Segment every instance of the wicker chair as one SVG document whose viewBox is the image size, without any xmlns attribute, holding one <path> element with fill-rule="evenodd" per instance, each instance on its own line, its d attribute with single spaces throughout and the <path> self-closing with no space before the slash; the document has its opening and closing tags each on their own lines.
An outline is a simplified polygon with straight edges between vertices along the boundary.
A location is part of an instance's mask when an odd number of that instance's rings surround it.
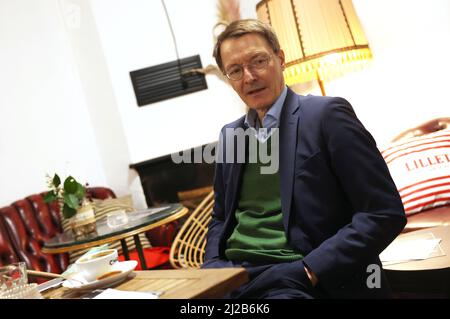
<svg viewBox="0 0 450 319">
<path fill-rule="evenodd" d="M 175 238 L 170 251 L 170 263 L 174 268 L 195 269 L 200 268 L 204 260 L 204 252 L 206 244 L 206 235 L 209 223 L 211 219 L 214 202 L 214 192 L 210 192 L 196 208 L 185 222 Z"/>
</svg>

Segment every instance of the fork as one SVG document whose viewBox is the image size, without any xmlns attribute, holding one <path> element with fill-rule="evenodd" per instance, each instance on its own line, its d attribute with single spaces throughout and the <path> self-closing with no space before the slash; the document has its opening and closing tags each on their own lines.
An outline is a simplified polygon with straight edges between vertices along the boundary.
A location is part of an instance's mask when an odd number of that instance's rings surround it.
<svg viewBox="0 0 450 319">
<path fill-rule="evenodd" d="M 62 278 L 66 280 L 76 281 L 82 284 L 86 284 L 87 282 L 86 280 L 82 280 L 74 278 L 71 277 L 76 273 L 71 273 L 67 275 L 52 273 L 39 271 L 33 270 L 27 270 L 27 274 L 29 275 L 41 277 L 51 278 L 55 279 L 56 278 Z"/>
</svg>

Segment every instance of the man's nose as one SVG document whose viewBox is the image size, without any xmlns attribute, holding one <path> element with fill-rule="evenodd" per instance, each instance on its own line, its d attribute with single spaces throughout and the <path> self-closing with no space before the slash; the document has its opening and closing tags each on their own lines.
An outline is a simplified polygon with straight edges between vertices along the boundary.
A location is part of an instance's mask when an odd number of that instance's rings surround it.
<svg viewBox="0 0 450 319">
<path fill-rule="evenodd" d="M 251 72 L 253 71 L 247 67 L 244 67 L 243 70 L 243 78 L 244 82 L 252 82 L 256 80 L 256 78 L 255 73 Z"/>
</svg>

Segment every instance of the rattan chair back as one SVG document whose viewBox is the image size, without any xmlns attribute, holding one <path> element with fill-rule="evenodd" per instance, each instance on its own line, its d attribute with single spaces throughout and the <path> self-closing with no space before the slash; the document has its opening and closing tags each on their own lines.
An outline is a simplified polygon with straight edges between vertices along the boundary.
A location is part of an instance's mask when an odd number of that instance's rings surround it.
<svg viewBox="0 0 450 319">
<path fill-rule="evenodd" d="M 170 263 L 175 268 L 192 269 L 196 269 L 200 268 L 204 260 L 204 254 L 206 243 L 206 234 L 208 229 L 208 225 L 211 220 L 214 202 L 214 193 L 212 190 L 194 210 L 182 226 L 174 240 L 170 252 Z"/>
</svg>

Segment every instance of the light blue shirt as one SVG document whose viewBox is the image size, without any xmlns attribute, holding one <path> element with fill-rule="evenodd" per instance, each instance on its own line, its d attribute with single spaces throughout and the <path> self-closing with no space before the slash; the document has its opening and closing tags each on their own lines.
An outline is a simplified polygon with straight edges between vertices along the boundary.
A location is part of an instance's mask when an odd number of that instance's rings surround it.
<svg viewBox="0 0 450 319">
<path fill-rule="evenodd" d="M 255 136 L 260 142 L 265 143 L 274 131 L 273 128 L 278 128 L 281 112 L 287 93 L 287 88 L 286 85 L 280 95 L 275 102 L 269 109 L 265 115 L 262 121 L 262 127 L 259 122 L 257 113 L 254 109 L 250 109 L 246 115 L 244 123 L 246 126 L 254 130 Z"/>
</svg>

